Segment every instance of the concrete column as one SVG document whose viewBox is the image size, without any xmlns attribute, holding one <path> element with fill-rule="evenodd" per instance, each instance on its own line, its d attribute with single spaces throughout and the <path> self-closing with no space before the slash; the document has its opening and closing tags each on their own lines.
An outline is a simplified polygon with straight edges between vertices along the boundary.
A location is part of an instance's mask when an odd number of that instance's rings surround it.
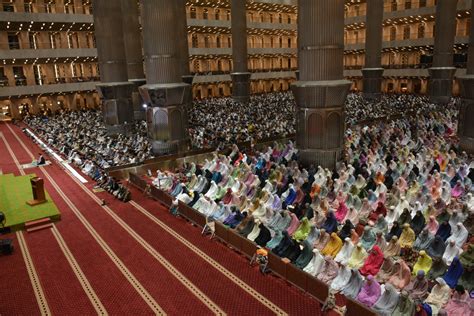
<svg viewBox="0 0 474 316">
<path fill-rule="evenodd" d="M 190 75 L 189 62 L 189 52 L 187 24 L 186 8 L 186 4 L 187 0 L 174 0 L 176 7 L 176 20 L 180 22 L 175 23 L 177 30 L 177 38 L 180 40 L 176 40 L 178 57 L 180 61 L 180 73 L 182 77 L 182 81 L 189 84 L 192 84 L 193 76 Z"/>
<path fill-rule="evenodd" d="M 381 89 L 382 77 L 384 69 L 381 66 L 382 34 L 384 3 L 380 0 L 367 0 L 366 31 L 365 54 L 365 66 L 362 70 L 363 78 L 363 91 L 365 98 L 374 99 L 379 97 L 381 93 Z"/>
<path fill-rule="evenodd" d="M 67 108 L 72 111 L 77 111 L 78 107 L 77 108 L 76 95 L 75 93 L 71 94 L 66 95 L 67 104 Z"/>
<path fill-rule="evenodd" d="M 233 85 L 232 94 L 234 99 L 240 102 L 248 102 L 250 95 L 250 72 L 248 72 L 247 57 L 247 29 L 246 6 L 246 0 L 231 0 L 231 23 L 232 43 L 232 47 L 233 69 L 231 75 Z"/>
<path fill-rule="evenodd" d="M 470 31 L 467 66 L 466 75 L 458 77 L 461 87 L 461 96 L 462 100 L 460 108 L 458 128 L 458 135 L 461 139 L 459 144 L 461 149 L 472 155 L 474 154 L 474 76 L 474 23 L 471 23 L 470 27 Z M 473 8 L 471 9 L 471 16 L 474 12 Z"/>
<path fill-rule="evenodd" d="M 344 79 L 343 75 L 344 29 L 344 0 L 299 0 L 298 11 L 299 69 L 299 80 L 291 86 L 297 103 L 297 134 L 296 144 L 299 149 L 300 159 L 303 165 L 313 164 L 333 168 L 341 156 L 343 146 L 345 126 L 344 119 L 344 104 L 351 82 Z"/>
<path fill-rule="evenodd" d="M 172 153 L 187 149 L 188 145 L 187 128 L 187 106 L 191 100 L 191 85 L 182 82 L 180 57 L 178 53 L 177 38 L 178 31 L 176 26 L 184 21 L 177 21 L 175 5 L 170 5 L 168 0 L 140 0 L 143 35 L 145 66 L 147 84 L 140 87 L 140 92 L 147 106 L 147 117 L 148 135 L 152 144 L 153 152 L 157 155 Z"/>
<path fill-rule="evenodd" d="M 129 124 L 134 118 L 131 98 L 134 87 L 133 83 L 128 83 L 128 70 L 125 50 L 124 37 L 122 23 L 122 16 L 121 1 L 97 0 L 93 0 L 94 24 L 98 55 L 98 59 L 101 83 L 97 85 L 97 89 L 101 98 L 104 120 L 107 130 L 111 134 L 124 133 L 128 132 Z"/>
<path fill-rule="evenodd" d="M 143 107 L 144 101 L 139 92 L 138 88 L 146 83 L 144 72 L 142 49 L 142 38 L 139 20 L 139 7 L 136 0 L 121 0 L 121 6 L 123 19 L 122 20 L 123 33 L 124 37 L 125 52 L 127 63 L 127 67 L 128 81 L 134 83 L 134 89 L 132 93 L 132 102 L 135 120 L 145 120 L 145 110 Z"/>
<path fill-rule="evenodd" d="M 10 102 L 9 106 L 11 117 L 14 119 L 21 119 L 21 117 L 19 109 L 20 104 L 20 100 L 16 99 L 11 99 Z"/>
<path fill-rule="evenodd" d="M 453 49 L 456 30 L 456 26 L 457 0 L 438 0 L 436 7 L 435 33 L 434 46 L 433 67 L 429 69 L 430 78 L 429 85 L 429 95 L 432 102 L 441 103 L 448 103 L 452 95 L 452 85 L 454 74 L 456 69 L 453 66 Z"/>
</svg>

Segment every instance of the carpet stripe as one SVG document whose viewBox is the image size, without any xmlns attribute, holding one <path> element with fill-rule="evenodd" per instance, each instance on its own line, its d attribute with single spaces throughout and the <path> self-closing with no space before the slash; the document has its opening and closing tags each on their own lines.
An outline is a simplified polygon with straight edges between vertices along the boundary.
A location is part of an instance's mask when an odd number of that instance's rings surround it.
<svg viewBox="0 0 474 316">
<path fill-rule="evenodd" d="M 18 239 L 18 243 L 25 262 L 26 267 L 31 281 L 36 299 L 37 300 L 41 315 L 51 315 L 50 309 L 45 296 L 36 270 L 27 246 L 22 231 L 17 231 L 16 234 Z"/>
<path fill-rule="evenodd" d="M 241 288 L 265 306 L 278 315 L 288 315 L 285 311 L 279 307 L 239 278 L 234 274 L 191 243 L 180 235 L 179 234 L 139 205 L 132 201 L 129 202 L 129 203 L 165 230 L 199 256 Z M 154 253 L 159 254 L 131 228 L 115 213 L 107 206 L 102 206 L 102 200 L 100 199 L 88 189 L 85 185 L 81 183 L 66 170 L 64 170 L 81 188 L 86 193 L 100 205 L 104 208 L 109 215 L 115 220 L 141 244 L 146 249 L 156 258 Z M 16 134 L 15 135 L 20 142 L 22 142 Z M 203 301 L 201 297 L 197 296 L 201 301 Z M 143 240 L 143 244 L 139 241 Z M 166 264 L 161 263 L 166 267 Z M 23 147 L 29 151 L 25 146 Z"/>
<path fill-rule="evenodd" d="M 203 292 L 187 278 L 159 253 L 127 224 L 107 206 L 102 206 L 102 201 L 86 187 L 66 170 L 64 170 L 81 188 L 86 193 L 95 201 L 125 230 L 148 252 L 161 264 L 194 295 L 216 315 L 226 315 L 226 313 Z M 32 156 L 31 152 L 17 135 L 15 133 L 15 136 L 22 145 L 25 150 Z M 45 170 L 41 166 L 40 168 L 45 174 L 56 189 L 56 184 Z M 10 129 L 13 133 L 15 132 Z"/>
<path fill-rule="evenodd" d="M 202 302 L 213 312 L 217 315 L 225 315 L 226 313 L 215 303 L 177 269 L 138 234 L 127 224 L 111 209 L 107 206 L 102 206 L 102 201 L 80 182 L 72 176 L 65 169 L 65 171 L 81 188 L 88 195 L 99 205 L 125 230 L 148 252 L 161 264 L 177 279 L 197 297 Z"/>
<path fill-rule="evenodd" d="M 228 278 L 237 285 L 278 315 L 286 315 L 287 313 L 262 295 L 251 287 L 230 271 L 224 267 L 186 239 L 153 215 L 140 205 L 133 201 L 129 201 L 129 203 L 146 216 L 170 234 L 203 259 Z"/>
<path fill-rule="evenodd" d="M 0 132 L 0 138 L 2 138 L 4 143 L 5 143 L 7 149 L 9 153 L 13 159 L 21 175 L 24 176 L 25 174 L 24 170 L 22 169 L 20 164 L 16 157 L 16 156 L 12 150 L 8 142 L 4 136 L 2 132 Z"/>
<path fill-rule="evenodd" d="M 143 286 L 129 270 L 97 232 L 78 209 L 71 200 L 67 197 L 54 180 L 43 167 L 39 167 L 45 176 L 63 199 L 64 201 L 71 209 L 101 247 L 138 293 L 150 307 L 155 314 L 160 315 L 167 315 L 164 311 Z M 8 124 L 7 126 L 14 136 L 28 154 L 34 159 L 34 157 L 29 149 L 13 130 Z"/>
<path fill-rule="evenodd" d="M 71 252 L 65 241 L 58 230 L 56 226 L 53 224 L 52 232 L 58 243 L 61 249 L 69 263 L 73 271 L 76 276 L 89 299 L 91 303 L 94 307 L 98 315 L 108 315 L 108 314 L 105 308 L 84 274 L 78 263 Z"/>
</svg>

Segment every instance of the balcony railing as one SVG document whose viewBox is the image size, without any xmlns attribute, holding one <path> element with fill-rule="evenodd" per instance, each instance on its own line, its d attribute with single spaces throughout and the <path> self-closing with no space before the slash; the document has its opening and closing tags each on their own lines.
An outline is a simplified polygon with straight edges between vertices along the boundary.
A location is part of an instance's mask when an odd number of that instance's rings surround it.
<svg viewBox="0 0 474 316">
<path fill-rule="evenodd" d="M 100 81 L 100 77 L 96 76 L 87 76 L 65 77 L 49 77 L 43 76 L 40 78 L 34 78 L 34 85 L 48 85 L 59 84 L 74 83 L 87 82 L 96 81 Z M 27 86 L 28 82 L 27 78 L 23 76 L 19 76 L 13 80 L 14 86 Z M 10 86 L 10 81 L 7 76 L 0 79 L 0 86 Z"/>
<path fill-rule="evenodd" d="M 6 12 L 25 13 L 45 13 L 80 14 L 92 14 L 92 5 L 80 5 L 76 6 L 72 4 L 68 5 L 60 4 L 38 4 L 2 2 L 0 4 L 0 11 Z"/>
<path fill-rule="evenodd" d="M 93 41 L 90 41 L 91 44 L 84 47 L 78 46 L 77 43 L 73 43 L 70 48 L 68 44 L 63 42 L 58 41 L 53 44 L 52 42 L 41 42 L 19 41 L 14 42 L 0 42 L 0 50 L 4 50 L 27 49 L 89 49 L 96 48 L 93 43 Z"/>
</svg>

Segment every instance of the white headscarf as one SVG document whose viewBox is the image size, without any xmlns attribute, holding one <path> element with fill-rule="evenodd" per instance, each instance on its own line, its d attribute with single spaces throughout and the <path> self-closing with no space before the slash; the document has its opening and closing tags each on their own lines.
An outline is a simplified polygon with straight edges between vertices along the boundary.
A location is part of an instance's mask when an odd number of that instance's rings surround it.
<svg viewBox="0 0 474 316">
<path fill-rule="evenodd" d="M 306 265 L 303 270 L 311 275 L 316 276 L 321 270 L 325 261 L 323 256 L 321 255 L 319 250 L 317 249 L 313 249 L 313 257 L 311 261 Z"/>
<path fill-rule="evenodd" d="M 334 260 L 342 265 L 347 265 L 348 262 L 351 256 L 354 246 L 350 238 L 345 238 L 344 244 L 343 245 L 341 249 L 336 256 Z"/>
</svg>

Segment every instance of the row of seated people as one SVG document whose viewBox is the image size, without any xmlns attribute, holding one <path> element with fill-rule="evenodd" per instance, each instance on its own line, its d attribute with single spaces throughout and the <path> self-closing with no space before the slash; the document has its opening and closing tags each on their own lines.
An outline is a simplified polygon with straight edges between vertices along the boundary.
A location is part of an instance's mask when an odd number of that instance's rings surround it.
<svg viewBox="0 0 474 316">
<path fill-rule="evenodd" d="M 409 305 L 427 313 L 442 313 L 455 305 L 468 311 L 474 306 L 466 294 L 474 289 L 472 232 L 474 225 L 474 199 L 471 191 L 474 174 L 472 162 L 466 154 L 458 151 L 455 134 L 457 110 L 448 106 L 443 113 L 430 113 L 346 131 L 345 160 L 332 171 L 314 166 L 304 169 L 296 162 L 298 154 L 292 143 L 275 146 L 252 157 L 240 152 L 236 147 L 229 156 L 217 156 L 200 166 L 189 164 L 177 173 L 158 171 L 154 184 L 213 220 L 222 222 L 261 246 L 269 249 L 279 256 L 288 258 L 297 266 L 327 283 L 330 287 L 358 300 L 382 314 L 396 313 Z M 360 281 L 360 287 L 353 286 L 354 278 Z M 346 288 L 351 288 L 352 292 L 348 294 Z"/>
</svg>

